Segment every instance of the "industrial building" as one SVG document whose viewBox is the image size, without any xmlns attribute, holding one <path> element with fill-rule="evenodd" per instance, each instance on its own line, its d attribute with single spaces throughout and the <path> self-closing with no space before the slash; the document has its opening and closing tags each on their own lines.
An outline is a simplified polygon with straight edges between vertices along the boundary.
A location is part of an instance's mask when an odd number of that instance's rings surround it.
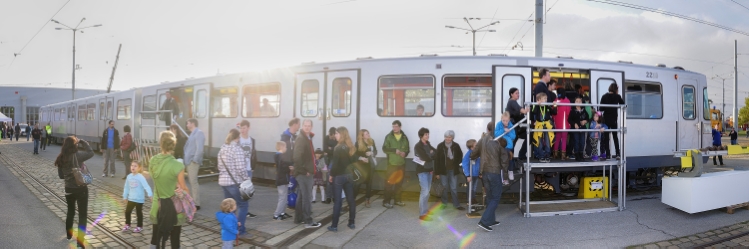
<svg viewBox="0 0 749 249">
<path fill-rule="evenodd" d="M 13 123 L 27 123 L 34 124 L 38 122 L 40 118 L 39 111 L 40 107 L 44 105 L 70 100 L 72 97 L 72 89 L 68 88 L 34 87 L 6 86 L 0 86 L 0 112 L 9 118 L 13 119 Z M 106 90 L 90 89 L 76 89 L 76 97 L 81 98 L 107 92 Z"/>
</svg>

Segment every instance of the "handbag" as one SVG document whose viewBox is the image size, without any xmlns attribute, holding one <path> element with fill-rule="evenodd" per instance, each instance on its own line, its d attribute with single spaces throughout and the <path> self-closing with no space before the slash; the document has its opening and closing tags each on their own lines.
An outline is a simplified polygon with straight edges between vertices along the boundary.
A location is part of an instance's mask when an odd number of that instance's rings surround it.
<svg viewBox="0 0 749 249">
<path fill-rule="evenodd" d="M 93 179 L 92 175 L 91 175 L 86 166 L 85 163 L 80 164 L 80 167 L 77 158 L 77 153 L 74 158 L 76 167 L 75 167 L 71 169 L 75 179 L 78 186 L 85 186 L 91 184 Z"/>
<path fill-rule="evenodd" d="M 351 163 L 348 167 L 348 168 L 352 176 L 352 181 L 356 184 L 362 183 L 363 182 L 365 178 L 361 172 L 361 164 L 359 161 L 355 161 L 357 162 Z"/>
<path fill-rule="evenodd" d="M 251 199 L 254 194 L 254 186 L 250 178 L 242 182 L 241 184 L 237 183 L 237 182 L 229 170 L 224 161 L 221 157 L 221 161 L 225 169 L 234 183 L 238 185 L 241 198 L 245 201 Z"/>
<path fill-rule="evenodd" d="M 182 189 L 178 187 L 174 192 L 174 196 L 170 197 L 174 205 L 176 214 L 184 213 L 187 217 L 188 221 L 192 222 L 194 215 L 196 211 L 196 206 L 192 197 Z M 158 186 L 154 181 L 154 191 L 156 196 L 158 196 Z M 163 198 L 159 198 L 158 197 L 159 201 Z"/>
</svg>

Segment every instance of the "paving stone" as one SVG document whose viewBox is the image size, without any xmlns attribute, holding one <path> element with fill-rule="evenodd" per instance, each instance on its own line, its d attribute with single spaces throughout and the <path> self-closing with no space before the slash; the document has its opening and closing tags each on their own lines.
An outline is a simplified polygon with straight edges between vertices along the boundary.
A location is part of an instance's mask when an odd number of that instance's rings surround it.
<svg viewBox="0 0 749 249">
<path fill-rule="evenodd" d="M 660 248 L 656 245 L 652 244 L 648 245 L 647 246 L 646 244 L 645 249 L 658 249 Z"/>
<path fill-rule="evenodd" d="M 684 243 L 680 245 L 680 247 L 685 248 L 689 248 L 694 246 L 696 244 L 689 242 L 685 243 Z"/>
<path fill-rule="evenodd" d="M 667 241 L 662 241 L 664 242 L 660 242 L 656 243 L 657 245 L 662 247 L 666 247 L 670 245 L 671 245 L 671 243 Z"/>
</svg>

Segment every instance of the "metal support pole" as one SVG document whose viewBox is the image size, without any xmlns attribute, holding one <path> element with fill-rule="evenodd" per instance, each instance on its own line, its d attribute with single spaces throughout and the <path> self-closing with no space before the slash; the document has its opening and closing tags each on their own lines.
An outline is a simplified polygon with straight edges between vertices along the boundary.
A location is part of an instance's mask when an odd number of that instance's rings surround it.
<svg viewBox="0 0 749 249">
<path fill-rule="evenodd" d="M 476 31 L 474 31 L 476 30 L 472 31 L 473 39 L 473 56 L 476 56 L 476 44 L 475 42 L 476 38 L 475 40 Z"/>
<path fill-rule="evenodd" d="M 738 81 L 737 62 L 737 58 L 738 54 L 737 49 L 737 40 L 735 40 L 734 47 L 735 54 L 734 61 L 734 70 L 733 99 L 734 104 L 733 107 L 733 116 L 734 120 L 732 128 L 737 129 L 738 129 L 738 108 L 737 95 L 738 91 L 737 86 Z"/>
<path fill-rule="evenodd" d="M 529 209 L 530 201 L 530 188 L 531 176 L 530 172 L 531 170 L 530 159 L 532 155 L 532 149 L 530 141 L 530 131 L 531 125 L 530 118 L 526 118 L 527 129 L 525 142 L 526 144 L 526 163 L 524 166 L 525 176 L 526 180 L 525 185 L 526 190 L 525 197 L 525 217 L 530 217 L 530 207 Z M 526 104 L 525 107 L 529 107 L 531 105 Z M 526 114 L 529 116 L 532 114 Z"/>
<path fill-rule="evenodd" d="M 543 0 L 536 0 L 535 8 L 536 10 L 535 17 L 535 57 L 543 57 L 543 25 L 544 7 Z"/>
<path fill-rule="evenodd" d="M 75 72 L 76 68 L 75 59 L 75 55 L 76 51 L 75 46 L 75 40 L 76 30 L 73 30 L 73 55 L 72 76 L 72 100 L 75 100 Z"/>
</svg>

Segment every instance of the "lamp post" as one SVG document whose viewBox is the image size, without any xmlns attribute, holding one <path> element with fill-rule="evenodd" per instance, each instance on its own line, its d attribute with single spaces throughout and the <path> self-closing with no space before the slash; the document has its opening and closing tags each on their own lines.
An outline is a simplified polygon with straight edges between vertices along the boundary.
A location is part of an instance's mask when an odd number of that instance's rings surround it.
<svg viewBox="0 0 749 249">
<path fill-rule="evenodd" d="M 496 32 L 496 30 L 481 30 L 483 29 L 490 26 L 495 24 L 500 23 L 499 21 L 493 22 L 477 29 L 474 29 L 470 23 L 468 18 L 464 17 L 464 21 L 469 25 L 470 29 L 468 29 L 457 27 L 447 25 L 445 26 L 446 28 L 457 29 L 467 31 L 466 34 L 468 34 L 468 32 L 471 32 L 473 36 L 473 56 L 476 56 L 476 43 L 475 45 L 476 32 Z M 480 20 L 480 17 L 475 19 Z M 470 18 L 473 19 L 475 18 Z"/>
<path fill-rule="evenodd" d="M 82 18 L 82 20 L 77 24 L 75 28 L 71 28 L 71 27 L 53 19 L 50 21 L 61 25 L 65 27 L 66 28 L 56 27 L 55 30 L 69 30 L 73 31 L 73 60 L 72 83 L 72 98 L 74 101 L 75 97 L 75 72 L 76 68 L 75 59 L 75 36 L 77 31 L 84 32 L 81 30 L 94 27 L 99 27 L 103 25 L 99 24 L 79 28 L 82 22 L 86 20 L 86 18 Z"/>
</svg>

